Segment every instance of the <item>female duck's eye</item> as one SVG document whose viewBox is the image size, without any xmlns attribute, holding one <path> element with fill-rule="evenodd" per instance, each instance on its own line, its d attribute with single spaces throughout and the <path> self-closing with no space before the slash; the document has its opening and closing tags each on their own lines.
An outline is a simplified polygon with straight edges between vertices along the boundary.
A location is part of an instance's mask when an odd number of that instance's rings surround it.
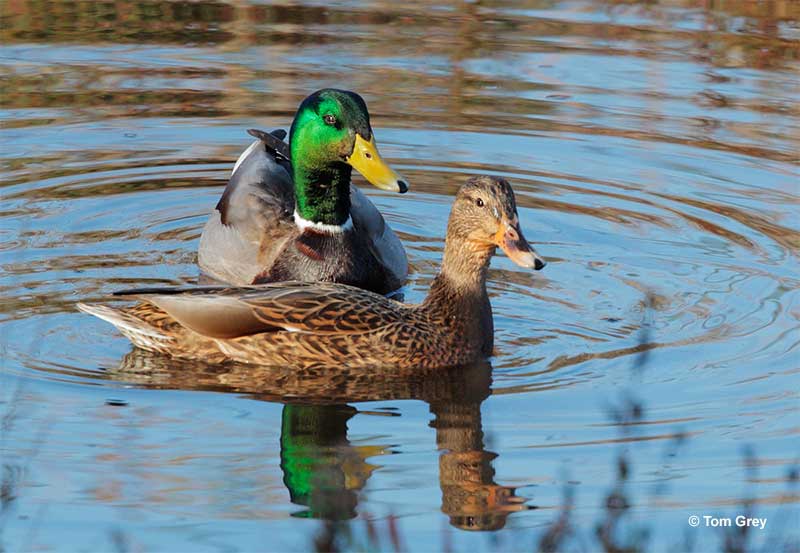
<svg viewBox="0 0 800 553">
<path fill-rule="evenodd" d="M 484 207 L 484 202 L 482 198 L 477 198 L 475 202 L 478 207 Z"/>
<path fill-rule="evenodd" d="M 325 123 L 330 126 L 335 126 L 336 122 L 336 118 L 334 115 L 330 114 L 326 114 L 323 118 Z"/>
</svg>

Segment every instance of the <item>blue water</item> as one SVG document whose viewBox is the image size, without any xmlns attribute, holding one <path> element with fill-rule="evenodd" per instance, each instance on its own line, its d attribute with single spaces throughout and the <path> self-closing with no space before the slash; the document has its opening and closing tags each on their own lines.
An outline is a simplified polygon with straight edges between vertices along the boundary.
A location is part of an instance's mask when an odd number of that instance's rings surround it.
<svg viewBox="0 0 800 553">
<path fill-rule="evenodd" d="M 607 503 L 627 502 L 610 541 L 654 551 L 723 550 L 724 529 L 688 525 L 690 515 L 767 517 L 767 528 L 746 533 L 745 551 L 798 547 L 798 413 L 800 130 L 800 12 L 795 2 L 721 3 L 705 10 L 686 2 L 629 3 L 574 1 L 476 4 L 297 3 L 288 8 L 267 3 L 65 2 L 42 8 L 38 2 L 8 2 L 0 14 L 0 96 L 2 201 L 0 205 L 0 466 L 0 547 L 12 551 L 302 551 L 321 546 L 328 530 L 343 550 L 392 550 L 394 529 L 403 550 L 536 550 L 564 515 L 572 531 L 558 542 L 558 550 L 604 550 L 595 530 L 615 515 Z M 474 173 L 503 174 L 515 188 L 524 233 L 550 264 L 534 275 L 496 256 L 488 283 L 495 315 L 496 351 L 490 364 L 453 374 L 299 375 L 270 369 L 203 367 L 136 352 L 111 326 L 75 311 L 75 302 L 106 302 L 119 287 L 195 282 L 197 240 L 238 155 L 250 143 L 245 128 L 287 128 L 300 99 L 324 85 L 353 89 L 366 98 L 381 153 L 411 181 L 411 193 L 399 197 L 359 182 L 406 244 L 412 268 L 405 299 L 420 301 L 439 266 L 446 219 L 456 188 Z"/>
</svg>

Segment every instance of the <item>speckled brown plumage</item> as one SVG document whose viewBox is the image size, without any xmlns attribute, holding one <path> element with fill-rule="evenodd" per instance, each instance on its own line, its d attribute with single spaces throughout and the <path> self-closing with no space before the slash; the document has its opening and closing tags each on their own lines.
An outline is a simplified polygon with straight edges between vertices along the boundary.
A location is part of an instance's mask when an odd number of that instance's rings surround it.
<svg viewBox="0 0 800 553">
<path fill-rule="evenodd" d="M 520 230 L 513 193 L 506 180 L 489 177 L 475 177 L 459 190 L 450 216 L 442 268 L 423 304 L 407 305 L 355 287 L 331 283 L 284 282 L 251 287 L 131 291 L 146 301 L 131 308 L 116 310 L 100 306 L 80 306 L 83 310 L 112 322 L 138 346 L 178 357 L 202 359 L 213 362 L 228 359 L 240 362 L 298 367 L 345 366 L 352 368 L 382 366 L 431 368 L 469 363 L 491 354 L 493 342 L 492 312 L 485 286 L 488 265 L 497 245 L 503 248 L 518 265 L 540 269 L 544 264 L 529 247 Z"/>
</svg>

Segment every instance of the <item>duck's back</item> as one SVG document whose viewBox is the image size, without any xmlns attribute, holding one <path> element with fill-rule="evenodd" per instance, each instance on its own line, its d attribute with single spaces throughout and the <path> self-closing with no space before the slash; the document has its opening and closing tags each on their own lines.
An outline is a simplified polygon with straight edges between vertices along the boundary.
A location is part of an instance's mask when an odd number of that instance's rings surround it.
<svg viewBox="0 0 800 553">
<path fill-rule="evenodd" d="M 259 273 L 272 264 L 296 229 L 291 218 L 294 206 L 293 184 L 287 167 L 267 152 L 261 141 L 256 141 L 242 154 L 236 164 L 226 189 L 205 225 L 199 244 L 198 263 L 203 273 L 216 280 L 237 285 L 251 284 Z"/>
<path fill-rule="evenodd" d="M 459 334 L 453 331 L 462 326 L 445 312 L 420 305 L 405 305 L 385 297 L 351 287 L 327 283 L 283 282 L 258 288 L 197 287 L 132 290 L 124 293 L 143 297 L 147 300 L 132 307 L 117 309 L 101 306 L 79 305 L 80 309 L 113 323 L 139 347 L 177 357 L 218 362 L 233 360 L 240 362 L 300 368 L 317 366 L 361 368 L 384 367 L 415 369 L 449 366 L 473 361 L 482 355 L 469 333 Z M 468 327 L 477 321 L 468 313 L 460 313 Z"/>
<path fill-rule="evenodd" d="M 294 190 L 287 163 L 280 161 L 266 149 L 261 141 L 256 141 L 240 156 L 226 189 L 204 228 L 199 247 L 198 263 L 204 275 L 225 283 L 243 285 L 290 280 L 340 282 L 384 294 L 397 289 L 404 283 L 408 270 L 406 254 L 399 240 L 370 200 L 355 187 L 351 185 L 351 207 L 352 225 L 350 231 L 335 233 L 314 232 L 313 228 L 301 232 L 294 221 Z"/>
</svg>

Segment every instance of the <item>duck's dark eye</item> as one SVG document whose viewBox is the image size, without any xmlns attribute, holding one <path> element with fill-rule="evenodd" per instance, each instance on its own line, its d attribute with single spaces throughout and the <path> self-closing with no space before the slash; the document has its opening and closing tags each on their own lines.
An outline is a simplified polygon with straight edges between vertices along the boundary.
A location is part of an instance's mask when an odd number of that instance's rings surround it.
<svg viewBox="0 0 800 553">
<path fill-rule="evenodd" d="M 484 207 L 484 202 L 482 198 L 477 198 L 475 201 L 476 205 L 479 207 Z"/>
<path fill-rule="evenodd" d="M 330 126 L 335 126 L 336 124 L 336 118 L 334 115 L 330 114 L 326 114 L 323 118 L 325 123 Z"/>
</svg>

